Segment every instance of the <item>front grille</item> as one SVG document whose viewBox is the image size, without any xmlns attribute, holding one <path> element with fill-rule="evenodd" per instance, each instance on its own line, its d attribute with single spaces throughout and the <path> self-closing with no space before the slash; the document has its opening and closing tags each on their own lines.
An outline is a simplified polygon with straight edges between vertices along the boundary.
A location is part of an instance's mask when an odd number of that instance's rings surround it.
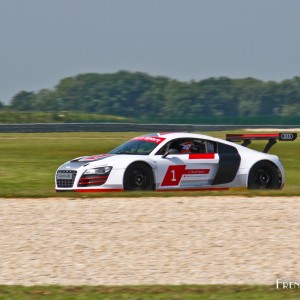
<svg viewBox="0 0 300 300">
<path fill-rule="evenodd" d="M 57 187 L 62 188 L 69 188 L 73 187 L 74 182 L 77 172 L 78 171 L 72 170 L 59 170 L 57 173 L 56 177 L 56 181 Z"/>
</svg>

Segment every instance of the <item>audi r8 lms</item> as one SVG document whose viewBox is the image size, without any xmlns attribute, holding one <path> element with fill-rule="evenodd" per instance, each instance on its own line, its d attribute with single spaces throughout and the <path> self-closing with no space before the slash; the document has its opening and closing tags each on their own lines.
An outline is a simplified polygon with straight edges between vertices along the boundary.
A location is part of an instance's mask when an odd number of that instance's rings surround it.
<svg viewBox="0 0 300 300">
<path fill-rule="evenodd" d="M 278 140 L 292 141 L 296 139 L 296 133 L 262 134 L 226 134 L 226 140 L 215 138 L 210 136 L 192 133 L 156 133 L 136 137 L 119 146 L 106 154 L 78 157 L 67 162 L 58 168 L 55 175 L 56 191 L 98 192 L 105 191 L 144 190 L 199 190 L 239 188 L 258 189 L 280 189 L 284 186 L 285 180 L 284 168 L 278 157 L 267 153 L 272 145 Z M 247 148 L 251 141 L 265 139 L 269 141 L 262 152 Z"/>
</svg>

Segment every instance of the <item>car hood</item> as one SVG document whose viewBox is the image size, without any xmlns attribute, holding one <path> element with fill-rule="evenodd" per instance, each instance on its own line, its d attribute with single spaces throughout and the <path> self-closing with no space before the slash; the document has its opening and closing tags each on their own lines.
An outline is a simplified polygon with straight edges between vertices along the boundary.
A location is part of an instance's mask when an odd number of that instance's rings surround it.
<svg viewBox="0 0 300 300">
<path fill-rule="evenodd" d="M 77 158 L 76 158 L 70 161 L 71 162 L 82 162 L 86 163 L 89 162 L 93 162 L 105 159 L 106 158 L 113 156 L 115 156 L 115 154 L 99 154 L 90 156 L 85 156 Z"/>
<path fill-rule="evenodd" d="M 61 170 L 74 170 L 78 169 L 82 167 L 87 168 L 85 169 L 101 166 L 112 166 L 117 169 L 121 168 L 125 168 L 131 163 L 137 160 L 137 158 L 142 160 L 146 160 L 150 162 L 149 157 L 145 155 L 141 155 L 119 154 L 98 154 L 96 155 L 79 157 L 67 162 L 58 168 Z"/>
</svg>

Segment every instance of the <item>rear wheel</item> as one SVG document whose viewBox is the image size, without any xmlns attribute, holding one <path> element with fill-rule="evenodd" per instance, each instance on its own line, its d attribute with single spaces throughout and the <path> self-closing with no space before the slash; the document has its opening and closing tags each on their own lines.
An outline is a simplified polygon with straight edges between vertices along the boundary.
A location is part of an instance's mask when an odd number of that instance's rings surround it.
<svg viewBox="0 0 300 300">
<path fill-rule="evenodd" d="M 281 185 L 281 179 L 279 175 L 279 172 L 276 166 L 269 162 L 265 161 L 262 161 L 255 164 L 250 171 L 248 181 L 248 189 L 279 189 Z"/>
<path fill-rule="evenodd" d="M 143 163 L 135 163 L 131 165 L 130 165 L 125 172 L 123 183 L 124 183 L 124 189 L 127 190 L 153 190 L 154 186 L 154 181 L 152 169 L 147 165 Z"/>
</svg>

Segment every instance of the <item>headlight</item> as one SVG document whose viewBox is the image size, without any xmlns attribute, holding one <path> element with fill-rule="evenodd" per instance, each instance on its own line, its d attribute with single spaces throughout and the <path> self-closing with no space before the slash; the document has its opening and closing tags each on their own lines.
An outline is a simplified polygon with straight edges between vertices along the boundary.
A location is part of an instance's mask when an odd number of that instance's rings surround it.
<svg viewBox="0 0 300 300">
<path fill-rule="evenodd" d="M 86 175 L 96 174 L 99 175 L 106 174 L 110 173 L 110 172 L 112 168 L 111 166 L 107 166 L 103 167 L 100 167 L 86 170 L 83 174 Z"/>
</svg>

